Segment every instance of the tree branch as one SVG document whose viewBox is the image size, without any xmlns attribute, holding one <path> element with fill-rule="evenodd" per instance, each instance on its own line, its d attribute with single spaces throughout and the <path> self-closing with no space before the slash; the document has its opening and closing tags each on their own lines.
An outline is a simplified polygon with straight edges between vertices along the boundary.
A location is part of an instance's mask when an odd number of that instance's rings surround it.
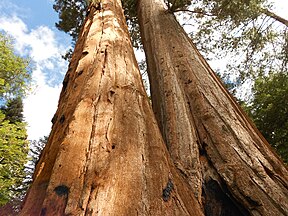
<svg viewBox="0 0 288 216">
<path fill-rule="evenodd" d="M 288 27 L 288 20 L 287 20 L 280 16 L 267 9 L 263 9 L 263 13 L 268 16 L 280 22 Z"/>
<path fill-rule="evenodd" d="M 179 12 L 183 12 L 196 13 L 208 16 L 215 16 L 215 15 L 207 13 L 203 11 L 194 11 L 187 9 L 178 9 L 173 11 L 174 13 Z"/>
</svg>

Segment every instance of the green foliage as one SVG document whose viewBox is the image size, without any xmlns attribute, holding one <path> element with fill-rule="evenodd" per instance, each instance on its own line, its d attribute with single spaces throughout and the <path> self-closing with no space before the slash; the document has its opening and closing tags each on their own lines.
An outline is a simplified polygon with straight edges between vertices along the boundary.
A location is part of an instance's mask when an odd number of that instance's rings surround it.
<svg viewBox="0 0 288 216">
<path fill-rule="evenodd" d="M 10 99 L 7 103 L 6 106 L 2 106 L 1 109 L 3 113 L 4 115 L 5 113 L 5 120 L 9 120 L 11 122 L 9 123 L 23 122 L 23 113 L 22 115 L 23 107 L 23 103 L 21 98 L 19 97 L 18 97 Z"/>
<path fill-rule="evenodd" d="M 167 4 L 169 11 L 173 12 L 180 9 L 185 9 L 190 5 L 192 1 L 190 0 L 165 0 L 164 2 Z"/>
<path fill-rule="evenodd" d="M 190 34 L 199 49 L 206 57 L 206 59 L 221 59 L 229 57 L 229 61 L 226 67 L 225 73 L 234 77 L 237 76 L 243 81 L 247 79 L 255 79 L 259 74 L 268 73 L 275 70 L 280 71 L 287 68 L 287 61 L 288 57 L 287 48 L 287 26 L 277 21 L 272 17 L 268 15 L 267 10 L 272 7 L 264 0 L 240 0 L 236 1 L 226 0 L 200 0 L 193 1 L 189 9 L 191 11 L 189 18 L 193 24 L 193 30 Z"/>
<path fill-rule="evenodd" d="M 0 110 L 0 206 L 3 205 L 11 199 L 15 197 L 19 196 L 19 191 L 21 191 L 21 186 L 23 181 L 25 177 L 24 165 L 27 161 L 28 147 L 28 143 L 26 139 L 27 135 L 26 134 L 25 123 L 18 122 L 14 124 L 10 124 L 9 120 L 5 120 L 5 116 Z"/>
<path fill-rule="evenodd" d="M 130 35 L 132 42 L 133 47 L 137 48 L 142 48 L 142 45 L 140 37 L 140 31 L 138 23 L 137 12 L 137 7 L 136 9 L 137 3 L 137 1 L 135 0 L 122 0 L 122 5 L 124 9 L 124 13 L 127 23 Z"/>
<path fill-rule="evenodd" d="M 67 0 L 55 0 L 53 7 L 56 12 L 59 13 L 59 22 L 55 24 L 57 28 L 62 31 L 69 34 L 72 38 L 74 43 L 77 41 L 78 35 L 80 31 L 86 15 L 87 4 L 87 0 L 77 0 L 73 1 Z"/>
<path fill-rule="evenodd" d="M 9 197 L 3 201 L 1 195 L 0 198 L 0 215 L 18 215 L 21 208 L 21 205 L 24 197 L 28 189 L 32 182 L 32 177 L 35 170 L 35 167 L 37 163 L 38 162 L 43 149 L 47 142 L 48 138 L 49 137 L 45 136 L 44 137 L 37 140 L 30 141 L 30 145 L 28 161 L 25 165 L 25 173 L 23 173 L 23 167 L 21 163 L 21 174 L 25 177 L 18 182 L 22 182 L 17 186 L 16 193 L 14 192 L 16 191 L 11 191 L 12 196 L 7 195 L 4 197 Z M 4 187 L 4 193 L 2 194 L 7 194 L 8 188 L 7 186 L 6 189 Z M 27 150 L 26 148 L 26 152 L 23 156 L 26 154 Z M 15 188 L 15 185 L 13 185 L 13 188 Z M 25 145 L 27 144 L 26 142 Z"/>
<path fill-rule="evenodd" d="M 59 14 L 59 22 L 55 24 L 58 29 L 67 33 L 71 36 L 73 41 L 73 45 L 75 45 L 83 23 L 85 18 L 87 14 L 87 8 L 90 1 L 84 0 L 76 0 L 72 1 L 66 0 L 55 0 L 53 7 L 55 11 Z M 131 37 L 132 38 L 133 46 L 138 48 L 141 47 L 140 37 L 140 33 L 136 13 L 136 6 L 137 0 L 122 0 L 122 4 L 124 9 L 124 13 L 128 24 Z M 70 59 L 72 55 L 72 50 L 69 50 L 64 57 L 64 59 Z"/>
<path fill-rule="evenodd" d="M 27 162 L 28 148 L 27 134 L 25 129 L 26 125 L 23 121 L 23 106 L 21 97 L 22 97 L 28 88 L 31 77 L 30 71 L 28 69 L 29 61 L 14 54 L 12 42 L 10 38 L 0 33 L 0 102 L 1 106 L 0 111 L 0 207 L 9 201 L 19 199 L 23 194 L 23 184 L 26 174 L 24 168 L 25 163 Z"/>
<path fill-rule="evenodd" d="M 252 101 L 252 105 L 247 107 L 249 111 L 250 115 L 254 121 L 257 127 L 261 132 L 267 140 L 276 150 L 286 163 L 288 163 L 288 108 L 287 104 L 288 100 L 288 76 L 287 71 L 282 73 L 275 73 L 268 76 L 263 76 L 259 77 L 256 81 L 253 89 L 254 97 Z"/>
<path fill-rule="evenodd" d="M 1 100 L 17 96 L 21 97 L 26 90 L 27 90 L 29 82 L 31 78 L 31 74 L 28 68 L 29 63 L 27 59 L 22 58 L 14 54 L 13 47 L 11 39 L 4 35 L 0 33 L 0 96 Z"/>
</svg>

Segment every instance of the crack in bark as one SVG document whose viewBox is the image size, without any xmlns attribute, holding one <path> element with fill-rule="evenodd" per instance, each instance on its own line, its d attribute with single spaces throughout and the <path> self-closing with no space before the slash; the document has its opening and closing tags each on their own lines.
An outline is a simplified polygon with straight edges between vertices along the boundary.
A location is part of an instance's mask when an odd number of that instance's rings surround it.
<svg viewBox="0 0 288 216">
<path fill-rule="evenodd" d="M 239 157 L 243 163 L 241 164 L 244 164 L 257 176 L 261 179 L 263 179 L 263 176 L 259 175 L 259 169 L 256 169 L 258 168 L 252 165 L 256 162 L 250 158 L 253 157 L 247 153 L 247 149 L 245 149 L 242 143 L 237 137 L 237 135 L 232 128 L 224 118 L 217 112 L 215 112 L 220 119 L 227 128 L 228 128 L 229 134 L 231 134 L 234 139 L 234 140 L 241 151 L 241 153 L 245 153 L 246 157 L 251 159 L 250 162 L 250 165 L 247 160 L 246 161 L 233 146 L 231 146 L 232 148 L 236 153 Z M 204 96 L 208 104 L 215 110 L 209 100 Z M 256 160 L 261 163 L 263 167 L 264 167 L 261 161 L 260 160 Z M 250 136 L 252 136 L 252 135 L 253 134 L 249 133 Z M 252 137 L 250 138 L 253 139 Z M 261 150 L 260 152 L 262 153 Z M 259 149 L 258 147 L 257 149 Z M 207 132 L 207 129 L 206 130 Z"/>
<path fill-rule="evenodd" d="M 112 116 L 109 120 L 108 124 L 107 125 L 106 130 L 105 137 L 110 146 L 108 146 L 110 147 L 106 150 L 109 152 L 110 152 L 110 149 L 108 149 L 111 147 L 112 150 L 112 145 L 113 145 L 109 137 L 109 133 L 111 132 L 111 128 L 109 127 L 113 124 L 111 123 L 113 120 Z"/>
<path fill-rule="evenodd" d="M 89 202 L 90 195 L 89 193 L 89 197 L 85 207 L 83 207 L 84 201 L 85 203 L 85 199 L 86 193 L 85 195 L 86 187 L 88 187 L 89 181 L 89 169 L 88 171 L 90 164 L 91 166 L 91 161 L 92 147 L 94 139 L 93 139 L 95 132 L 97 119 L 98 115 L 97 110 L 97 105 L 100 99 L 100 95 L 96 100 L 96 104 L 92 104 L 94 113 L 93 115 L 92 128 L 90 135 L 87 153 L 86 154 L 85 165 L 83 166 L 83 170 L 80 175 L 80 176 L 84 174 L 83 181 L 83 187 L 81 197 L 80 205 L 82 209 L 87 209 Z M 91 194 L 91 189 L 90 192 Z"/>
<path fill-rule="evenodd" d="M 263 167 L 265 171 L 270 178 L 278 181 L 281 186 L 282 186 L 286 189 L 288 189 L 288 185 L 284 182 L 286 181 L 282 179 L 280 175 L 276 174 L 272 171 L 265 165 L 261 162 L 263 161 L 259 161 Z"/>
<path fill-rule="evenodd" d="M 143 190 L 141 190 L 141 195 L 142 199 L 141 199 L 143 206 L 144 214 L 148 214 L 149 205 L 147 199 L 146 190 L 147 192 L 147 183 L 148 181 L 146 175 L 146 164 L 147 162 L 145 156 L 144 158 L 144 153 L 146 156 L 147 148 L 146 150 L 147 146 L 146 145 L 142 145 L 143 149 L 142 148 L 141 161 L 142 161 L 141 166 L 142 176 L 143 186 Z M 140 100 L 138 96 L 137 99 L 139 109 L 141 109 L 141 114 L 145 113 L 143 108 L 143 104 L 140 103 Z M 144 122 L 145 130 L 146 132 L 147 130 L 147 125 L 146 121 L 145 116 L 141 116 L 143 120 L 141 123 Z M 147 135 L 141 132 L 141 134 L 143 134 L 144 143 L 148 143 Z M 144 194 L 143 192 L 144 190 Z"/>
<path fill-rule="evenodd" d="M 97 198 L 98 188 L 94 185 L 92 184 L 90 189 L 88 201 L 87 202 L 87 206 L 86 206 L 84 215 L 86 216 L 87 215 L 93 215 L 93 213 L 94 209 L 89 208 L 89 205 L 92 199 L 93 199 L 93 194 L 95 198 L 96 196 Z M 95 192 L 95 196 L 94 193 L 94 191 Z M 96 193 L 95 191 L 96 190 Z"/>
<path fill-rule="evenodd" d="M 184 205 L 183 204 L 182 200 L 179 199 L 178 195 L 177 193 L 174 197 L 173 195 L 173 199 L 176 205 L 179 206 L 180 206 L 180 208 L 184 211 L 186 215 L 190 215 L 188 211 Z"/>
<path fill-rule="evenodd" d="M 235 143 L 239 148 L 241 151 L 241 153 L 245 153 L 245 154 L 247 158 L 251 158 L 251 156 L 247 153 L 247 149 L 245 149 L 242 143 L 237 137 L 237 135 L 232 128 L 225 119 L 221 116 L 219 112 L 217 112 L 212 104 L 209 100 L 204 94 L 203 97 L 212 109 L 213 110 L 215 111 L 214 114 L 216 114 L 220 120 L 221 120 L 223 125 L 228 129 L 229 133 L 230 134 L 231 134 L 233 138 L 236 143 Z M 253 170 L 255 170 L 251 167 L 253 166 L 253 162 L 252 160 L 250 161 L 251 165 L 245 160 L 244 159 L 234 147 L 235 146 L 231 146 L 232 148 L 242 160 L 245 164 Z M 206 124 L 206 123 L 203 122 L 204 128 Z M 251 133 L 248 134 L 251 136 Z M 208 132 L 207 128 L 206 131 Z"/>
<path fill-rule="evenodd" d="M 102 68 L 102 74 L 106 73 L 105 72 L 107 62 L 108 56 L 107 58 L 108 54 L 107 49 L 108 49 L 108 45 L 105 45 L 104 54 L 104 62 Z M 103 27 L 104 29 L 104 24 Z M 103 52 L 102 50 L 101 53 Z"/>
<path fill-rule="evenodd" d="M 253 182 L 266 196 L 273 204 L 276 208 L 278 210 L 284 215 L 286 215 L 285 209 L 283 209 L 281 205 L 274 199 L 270 196 L 269 189 L 268 191 L 261 187 L 261 186 L 258 181 L 258 184 L 253 177 L 253 176 L 250 175 L 250 178 Z M 254 200 L 250 197 L 250 199 L 248 201 L 251 199 L 253 201 L 258 204 L 258 206 L 263 206 L 263 204 L 258 202 Z M 253 202 L 251 203 L 253 206 Z M 246 196 L 245 197 L 246 199 Z"/>
<path fill-rule="evenodd" d="M 221 162 L 226 162 L 226 159 L 223 158 L 218 149 L 213 141 L 213 139 L 211 135 L 205 125 L 205 124 L 202 123 L 202 126 L 205 131 L 206 138 L 210 139 L 207 141 L 212 145 L 211 148 L 212 150 L 213 148 L 213 152 L 217 154 L 217 158 L 221 159 L 223 161 Z M 205 149 L 207 153 L 207 157 L 213 164 L 213 161 L 206 148 Z M 202 142 L 202 146 L 204 147 L 206 143 L 206 146 L 209 146 L 209 144 L 207 144 L 205 140 L 204 141 L 205 137 L 201 142 Z"/>
</svg>

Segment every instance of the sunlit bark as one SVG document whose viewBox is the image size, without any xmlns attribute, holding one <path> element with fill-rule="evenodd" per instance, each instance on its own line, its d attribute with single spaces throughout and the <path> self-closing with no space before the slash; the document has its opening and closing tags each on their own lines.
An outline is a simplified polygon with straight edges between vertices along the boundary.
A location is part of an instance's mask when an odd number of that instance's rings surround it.
<svg viewBox="0 0 288 216">
<path fill-rule="evenodd" d="M 25 216 L 30 215 L 123 215 L 202 215 L 196 200 L 191 192 L 189 187 L 178 173 L 170 159 L 165 145 L 163 141 L 142 83 L 138 67 L 133 52 L 121 6 L 121 0 L 102 0 L 101 7 L 89 6 L 89 13 L 78 41 L 67 73 L 65 77 L 57 111 L 53 119 L 53 128 L 47 144 L 34 173 L 34 180 L 25 200 L 21 214 Z"/>
</svg>

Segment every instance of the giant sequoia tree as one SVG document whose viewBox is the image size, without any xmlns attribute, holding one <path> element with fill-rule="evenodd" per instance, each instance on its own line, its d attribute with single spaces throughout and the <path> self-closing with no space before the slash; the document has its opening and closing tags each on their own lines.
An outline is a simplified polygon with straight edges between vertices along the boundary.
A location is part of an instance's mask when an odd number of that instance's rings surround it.
<svg viewBox="0 0 288 216">
<path fill-rule="evenodd" d="M 103 0 L 90 6 L 64 81 L 57 112 L 54 117 L 52 132 L 34 174 L 34 181 L 25 200 L 22 215 L 146 215 L 287 215 L 288 203 L 287 179 L 288 173 L 286 168 L 278 157 L 228 93 L 172 15 L 166 8 L 163 0 L 138 0 L 138 15 L 142 39 L 147 58 L 149 76 L 151 84 L 152 102 L 155 115 L 166 145 L 163 142 L 143 87 L 123 16 L 120 0 Z"/>
<path fill-rule="evenodd" d="M 139 0 L 138 13 L 143 44 L 146 54 L 151 87 L 153 109 L 161 129 L 162 134 L 175 165 L 183 174 L 194 190 L 194 194 L 198 198 L 200 205 L 204 207 L 206 215 L 287 215 L 288 204 L 287 199 L 287 181 L 288 173 L 286 168 L 270 146 L 246 116 L 218 79 L 171 13 L 167 13 L 163 0 Z"/>
<path fill-rule="evenodd" d="M 169 158 L 167 150 L 163 141 L 142 83 L 125 22 L 120 0 L 103 0 L 100 5 L 94 4 L 90 5 L 87 17 L 77 43 L 68 71 L 64 80 L 57 111 L 53 119 L 53 128 L 34 174 L 34 180 L 25 200 L 21 215 L 169 215 L 202 215 L 196 200 L 188 185 L 178 172 Z"/>
</svg>

